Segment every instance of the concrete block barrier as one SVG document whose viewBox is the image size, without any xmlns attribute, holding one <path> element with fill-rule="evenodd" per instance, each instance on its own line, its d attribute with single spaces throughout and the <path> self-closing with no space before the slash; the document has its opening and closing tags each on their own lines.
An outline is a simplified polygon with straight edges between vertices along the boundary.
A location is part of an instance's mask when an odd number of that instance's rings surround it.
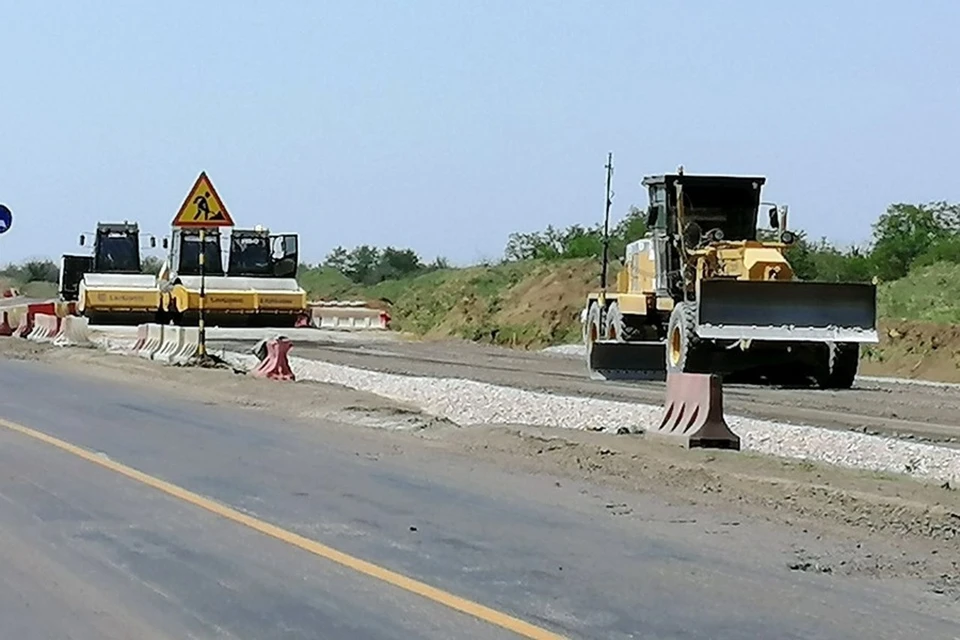
<svg viewBox="0 0 960 640">
<path fill-rule="evenodd" d="M 181 336 L 180 345 L 178 349 L 171 357 L 169 361 L 171 364 L 184 365 L 188 364 L 197 354 L 199 350 L 199 327 L 183 327 L 181 330 Z"/>
<path fill-rule="evenodd" d="M 313 307 L 313 325 L 323 329 L 362 330 L 384 330 L 388 328 L 390 317 L 387 312 L 379 309 L 346 307 Z"/>
<path fill-rule="evenodd" d="M 659 426 L 646 432 L 648 437 L 667 440 L 688 448 L 699 448 L 740 449 L 740 438 L 730 430 L 723 413 L 723 398 L 721 377 L 712 374 L 670 373 L 667 377 L 667 384 L 665 410 Z"/>
<path fill-rule="evenodd" d="M 250 375 L 255 377 L 286 381 L 295 381 L 295 376 L 289 364 L 288 354 L 292 346 L 291 342 L 285 338 L 279 337 L 265 342 L 266 355 L 255 369 L 250 371 Z"/>
<path fill-rule="evenodd" d="M 56 346 L 93 346 L 93 342 L 90 338 L 89 329 L 89 319 L 85 317 L 67 315 L 61 319 L 60 326 L 60 331 L 53 341 Z"/>
<path fill-rule="evenodd" d="M 137 336 L 134 343 L 127 351 L 128 355 L 137 355 L 144 345 L 147 338 L 147 324 L 140 324 L 137 328 Z"/>
<path fill-rule="evenodd" d="M 152 359 L 153 355 L 159 350 L 163 342 L 163 339 L 165 326 L 159 324 L 149 323 L 145 325 L 146 327 L 146 335 L 143 344 L 137 352 L 138 356 L 145 359 Z"/>
<path fill-rule="evenodd" d="M 152 359 L 162 362 L 169 363 L 182 347 L 183 341 L 183 328 L 178 326 L 164 326 L 163 330 L 162 341 L 156 352 L 152 354 Z"/>
<path fill-rule="evenodd" d="M 321 300 L 312 302 L 308 305 L 315 308 L 330 307 L 336 307 L 340 308 L 347 307 L 365 307 L 368 303 L 363 300 Z"/>
</svg>

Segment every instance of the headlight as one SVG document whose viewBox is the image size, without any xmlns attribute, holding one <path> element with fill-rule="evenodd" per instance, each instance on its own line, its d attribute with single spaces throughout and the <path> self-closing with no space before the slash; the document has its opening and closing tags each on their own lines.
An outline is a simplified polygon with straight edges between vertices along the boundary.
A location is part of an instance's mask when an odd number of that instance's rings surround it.
<svg viewBox="0 0 960 640">
<path fill-rule="evenodd" d="M 795 234 L 790 231 L 784 231 L 780 237 L 781 242 L 785 244 L 793 244 L 796 239 Z"/>
</svg>

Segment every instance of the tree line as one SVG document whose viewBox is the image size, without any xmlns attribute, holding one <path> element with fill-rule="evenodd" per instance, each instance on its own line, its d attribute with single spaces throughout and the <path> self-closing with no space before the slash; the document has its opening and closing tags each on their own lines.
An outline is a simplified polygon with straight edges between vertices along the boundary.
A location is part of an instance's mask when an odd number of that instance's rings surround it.
<svg viewBox="0 0 960 640">
<path fill-rule="evenodd" d="M 906 276 L 911 269 L 941 262 L 960 263 L 960 205 L 939 201 L 922 204 L 891 204 L 872 226 L 871 241 L 865 246 L 840 247 L 824 238 L 814 241 L 803 231 L 794 229 L 798 240 L 785 252 L 798 278 L 806 280 L 864 282 L 877 278 L 881 281 L 892 281 Z M 601 258 L 603 243 L 603 225 L 598 224 L 591 227 L 573 225 L 562 230 L 549 226 L 542 232 L 510 234 L 504 253 L 505 259 L 511 261 L 535 259 L 550 260 L 569 258 Z M 645 211 L 632 206 L 624 218 L 611 227 L 609 235 L 609 256 L 612 261 L 623 257 L 627 243 L 644 237 L 647 231 Z"/>
<path fill-rule="evenodd" d="M 349 250 L 339 245 L 329 253 L 321 265 L 338 271 L 356 284 L 371 285 L 384 281 L 414 276 L 450 267 L 446 259 L 439 257 L 429 264 L 423 262 L 422 258 L 412 249 L 390 247 L 382 248 L 366 245 L 362 245 Z"/>
<path fill-rule="evenodd" d="M 798 240 L 785 252 L 798 277 L 807 280 L 864 282 L 877 278 L 883 282 L 903 278 L 911 269 L 941 262 L 960 263 L 960 205 L 937 201 L 924 204 L 893 203 L 873 224 L 870 242 L 865 246 L 840 247 L 826 239 L 812 240 L 802 231 L 794 229 Z M 337 270 L 356 284 L 371 285 L 383 281 L 415 276 L 450 267 L 442 256 L 427 264 L 413 249 L 362 245 L 349 250 L 338 245 L 320 265 Z M 574 225 L 562 229 L 551 226 L 540 232 L 510 234 L 504 252 L 504 260 L 508 262 L 527 260 L 555 260 L 569 258 L 601 258 L 603 243 L 603 224 L 590 226 Z M 621 219 L 611 226 L 609 236 L 609 256 L 612 261 L 623 257 L 627 243 L 643 237 L 647 231 L 645 211 L 632 206 Z M 11 264 L 0 270 L 0 277 L 22 284 L 35 281 L 59 282 L 59 265 L 51 260 L 31 260 L 18 265 Z M 158 273 L 161 260 L 153 256 L 144 256 L 141 269 L 145 273 Z"/>
<path fill-rule="evenodd" d="M 59 283 L 60 265 L 49 259 L 42 260 L 31 260 L 18 264 L 9 264 L 0 270 L 0 278 L 22 284 L 33 282 L 42 282 Z M 141 273 L 148 274 L 158 274 L 164 260 L 153 256 L 144 256 L 141 261 Z"/>
</svg>

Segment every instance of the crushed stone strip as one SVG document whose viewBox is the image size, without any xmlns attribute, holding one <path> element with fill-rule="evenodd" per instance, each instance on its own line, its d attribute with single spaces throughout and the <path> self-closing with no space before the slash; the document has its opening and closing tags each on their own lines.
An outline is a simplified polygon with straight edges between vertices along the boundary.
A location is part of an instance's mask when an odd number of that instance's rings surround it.
<svg viewBox="0 0 960 640">
<path fill-rule="evenodd" d="M 458 378 L 419 377 L 378 372 L 291 356 L 290 365 L 298 379 L 338 385 L 415 405 L 425 412 L 460 425 L 479 424 L 522 424 L 616 433 L 622 428 L 634 431 L 646 428 L 660 419 L 661 406 L 529 391 Z M 886 437 L 725 415 L 729 426 L 741 437 L 741 450 L 785 458 L 821 462 L 849 468 L 903 474 L 920 479 L 960 484 L 960 450 Z M 248 371 L 260 362 L 251 354 L 224 351 L 219 355 L 234 366 Z M 108 352 L 125 353 L 134 340 L 103 337 L 97 340 Z"/>
<path fill-rule="evenodd" d="M 377 372 L 291 356 L 290 364 L 298 379 L 339 385 L 415 405 L 425 412 L 461 424 L 518 424 L 600 431 L 614 433 L 623 428 L 633 431 L 646 428 L 659 420 L 663 407 L 650 405 L 529 391 L 457 378 L 418 377 Z M 955 483 L 960 479 L 960 450 L 866 434 L 759 420 L 727 415 L 727 423 L 741 438 L 741 450 L 781 457 L 821 462 L 849 468 L 904 474 L 918 478 Z M 259 363 L 254 355 L 224 352 L 225 359 L 235 366 L 248 369 Z"/>
</svg>

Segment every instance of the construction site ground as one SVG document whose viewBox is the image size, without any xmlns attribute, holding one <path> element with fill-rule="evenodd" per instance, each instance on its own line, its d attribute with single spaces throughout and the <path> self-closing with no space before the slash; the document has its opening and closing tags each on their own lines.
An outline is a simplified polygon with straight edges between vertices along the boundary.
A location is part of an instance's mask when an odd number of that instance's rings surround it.
<svg viewBox="0 0 960 640">
<path fill-rule="evenodd" d="M 283 332 L 295 342 L 291 355 L 364 369 L 408 375 L 462 378 L 532 390 L 648 404 L 661 404 L 664 394 L 664 384 L 659 382 L 614 382 L 589 380 L 582 357 L 562 356 L 457 340 L 416 340 L 385 332 L 355 333 L 304 329 Z M 956 385 L 884 380 L 865 376 L 857 381 L 853 389 L 840 391 L 794 388 L 770 388 L 742 385 L 725 386 L 725 407 L 731 413 L 748 417 L 881 434 L 960 447 L 960 389 Z M 211 333 L 210 348 L 247 351 L 260 339 L 273 334 L 261 331 L 242 334 L 221 330 Z"/>
<path fill-rule="evenodd" d="M 257 488 L 262 483 L 288 495 L 313 494 L 318 482 L 361 510 L 348 525 L 328 523 L 329 504 L 316 503 L 298 517 L 329 543 L 376 554 L 355 541 L 371 536 L 406 551 L 379 559 L 429 578 L 452 570 L 429 564 L 454 552 L 452 564 L 491 563 L 502 550 L 526 577 L 524 602 L 542 598 L 560 608 L 541 615 L 545 623 L 570 637 L 625 637 L 639 601 L 653 631 L 648 637 L 669 637 L 679 614 L 693 637 L 755 637 L 772 618 L 782 617 L 786 637 L 877 637 L 900 637 L 909 630 L 947 629 L 960 622 L 960 494 L 952 487 L 921 483 L 905 478 L 734 452 L 689 451 L 635 437 L 513 425 L 452 425 L 380 397 L 319 383 L 284 383 L 254 379 L 229 371 L 180 368 L 88 349 L 60 349 L 13 339 L 0 341 L 0 355 L 25 362 L 5 364 L 8 390 L 16 379 L 48 385 L 34 400 L 67 410 L 84 395 L 83 384 L 119 394 L 89 419 L 114 409 L 130 414 L 123 428 L 130 452 L 145 452 L 157 445 L 175 456 L 173 433 L 136 433 L 158 419 L 165 423 L 204 407 L 225 413 L 218 426 L 183 417 L 184 436 L 218 471 L 207 487 L 245 486 L 243 502 L 261 516 L 272 511 Z M 504 384 L 630 397 L 629 387 L 601 392 L 601 385 L 577 379 L 579 364 L 560 358 L 511 353 L 457 344 L 411 344 L 383 336 L 314 335 L 333 344 L 296 342 L 297 354 L 412 374 L 483 376 Z M 916 419 L 943 418 L 957 391 L 910 386 L 880 385 L 848 394 L 870 394 L 914 408 Z M 485 502 L 475 524 L 454 534 L 450 504 L 463 502 L 465 487 L 495 503 L 497 510 L 522 507 L 529 515 L 518 522 L 498 520 Z M 370 473 L 384 474 L 396 495 L 372 495 L 326 458 L 336 455 L 362 461 Z M 276 459 L 278 448 L 285 453 L 271 464 L 297 465 L 298 455 L 317 458 L 307 477 L 250 468 L 261 454 Z M 743 391 L 763 396 L 773 411 L 795 412 L 810 392 Z M 480 599 L 496 599 L 495 592 L 452 578 L 445 583 Z M 250 449 L 225 449 L 220 461 L 218 439 L 244 435 L 253 436 Z M 830 406 L 872 409 L 836 393 L 819 406 L 826 413 Z M 169 406 L 166 417 L 121 396 L 127 394 Z M 659 572 L 665 563 L 684 568 L 683 586 Z M 176 472 L 187 478 L 212 478 L 202 467 Z M 638 397 L 658 401 L 657 388 L 644 386 Z M 108 441 L 86 445 L 114 456 Z M 263 425 L 259 435 L 244 432 L 250 422 Z M 252 442 L 272 433 L 268 450 Z M 158 456 L 154 473 L 170 478 Z M 714 635 L 722 618 L 729 632 Z M 699 623 L 684 612 L 692 605 Z"/>
</svg>

